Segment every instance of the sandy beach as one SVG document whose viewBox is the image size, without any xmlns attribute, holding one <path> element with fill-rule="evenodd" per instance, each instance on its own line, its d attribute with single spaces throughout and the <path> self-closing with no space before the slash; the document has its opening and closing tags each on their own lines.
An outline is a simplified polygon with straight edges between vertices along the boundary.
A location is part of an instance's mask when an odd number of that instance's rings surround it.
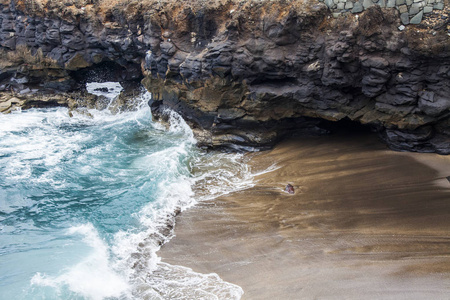
<svg viewBox="0 0 450 300">
<path fill-rule="evenodd" d="M 254 188 L 221 197 L 212 201 L 202 203 L 178 216 L 175 231 L 176 236 L 158 252 L 164 262 L 186 266 L 203 273 L 217 273 L 222 279 L 241 286 L 245 293 L 242 299 L 450 299 L 450 181 L 445 177 L 450 176 L 450 156 L 389 151 L 374 135 L 355 133 L 351 134 L 320 137 L 295 138 L 282 142 L 271 151 L 249 155 L 253 172 L 262 171 L 275 164 L 276 170 L 257 176 Z M 282 190 L 289 183 L 295 187 L 295 195 L 290 195 Z"/>
</svg>

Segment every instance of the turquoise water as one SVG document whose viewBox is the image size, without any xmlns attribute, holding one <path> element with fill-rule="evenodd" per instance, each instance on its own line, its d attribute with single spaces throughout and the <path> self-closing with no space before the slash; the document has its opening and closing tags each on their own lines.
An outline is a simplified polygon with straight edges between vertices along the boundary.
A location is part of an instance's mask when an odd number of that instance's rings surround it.
<svg viewBox="0 0 450 300">
<path fill-rule="evenodd" d="M 0 299 L 239 299 L 243 293 L 239 287 L 223 281 L 215 274 L 199 274 L 181 266 L 172 266 L 161 261 L 156 254 L 160 241 L 167 241 L 171 235 L 166 229 L 168 223 L 173 223 L 175 211 L 187 209 L 196 203 L 235 190 L 252 186 L 252 176 L 241 155 L 233 154 L 205 153 L 196 148 L 192 133 L 186 124 L 172 112 L 168 128 L 152 122 L 147 102 L 151 94 L 143 93 L 135 99 L 141 104 L 136 111 L 113 114 L 108 111 L 89 110 L 89 114 L 75 113 L 70 117 L 67 108 L 39 109 L 15 112 L 0 117 Z M 112 100 L 121 89 L 119 84 L 107 83 L 105 95 Z M 94 84 L 92 88 L 105 85 Z"/>
</svg>

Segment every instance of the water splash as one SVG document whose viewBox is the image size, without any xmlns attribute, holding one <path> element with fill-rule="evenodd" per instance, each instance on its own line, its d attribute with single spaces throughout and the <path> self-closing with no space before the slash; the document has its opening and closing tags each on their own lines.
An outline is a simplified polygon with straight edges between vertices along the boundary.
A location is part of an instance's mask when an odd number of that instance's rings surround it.
<svg viewBox="0 0 450 300">
<path fill-rule="evenodd" d="M 223 281 L 215 274 L 200 274 L 186 268 L 162 263 L 156 253 L 160 246 L 171 238 L 176 214 L 204 200 L 251 186 L 253 177 L 242 155 L 206 153 L 196 148 L 193 133 L 180 116 L 169 111 L 169 124 L 166 129 L 152 122 L 148 102 L 151 93 L 142 93 L 135 98 L 140 103 L 135 110 L 114 114 L 107 110 L 89 110 L 90 116 L 74 113 L 71 118 L 66 108 L 36 109 L 0 116 L 0 170 L 4 175 L 0 180 L 0 253 L 4 256 L 0 264 L 0 293 L 9 299 L 141 299 L 145 297 L 152 299 L 239 299 L 243 292 L 239 287 Z M 121 91 L 117 84 L 107 89 L 111 100 Z M 98 90 L 93 92 L 107 93 L 105 89 Z"/>
<path fill-rule="evenodd" d="M 44 275 L 38 272 L 31 280 L 31 284 L 38 286 L 55 288 L 54 292 L 58 295 L 66 294 L 68 296 L 81 296 L 87 299 L 99 300 L 112 297 L 117 298 L 123 297 L 128 298 L 130 295 L 130 287 L 127 281 L 117 272 L 110 266 L 109 246 L 100 238 L 98 233 L 92 224 L 88 223 L 80 226 L 72 227 L 68 230 L 68 234 L 73 235 L 79 234 L 83 237 L 83 241 L 93 250 L 80 262 L 61 275 L 55 277 Z M 63 293 L 63 289 L 67 289 L 69 293 Z"/>
</svg>

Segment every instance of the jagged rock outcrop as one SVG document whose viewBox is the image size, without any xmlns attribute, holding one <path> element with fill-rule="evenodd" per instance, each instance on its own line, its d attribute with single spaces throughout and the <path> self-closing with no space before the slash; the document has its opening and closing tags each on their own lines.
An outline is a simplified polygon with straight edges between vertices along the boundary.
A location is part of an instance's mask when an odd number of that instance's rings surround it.
<svg viewBox="0 0 450 300">
<path fill-rule="evenodd" d="M 209 2 L 141 1 L 130 1 L 105 7 L 104 2 L 83 0 L 59 2 L 15 1 L 2 3 L 0 42 L 2 47 L 0 89 L 21 91 L 36 88 L 57 91 L 69 91 L 81 88 L 80 83 L 93 77 L 123 81 L 143 79 L 144 86 L 153 93 L 152 109 L 155 117 L 163 116 L 166 107 L 176 110 L 189 122 L 202 145 L 214 147 L 226 146 L 247 149 L 270 147 L 282 136 L 296 132 L 320 132 L 321 120 L 335 121 L 347 120 L 372 126 L 393 149 L 450 154 L 450 44 L 448 15 L 446 10 L 441 11 L 433 24 L 409 25 L 403 32 L 397 29 L 401 22 L 397 10 L 372 7 L 358 15 L 347 14 L 335 20 L 326 6 L 318 1 L 213 1 Z"/>
</svg>

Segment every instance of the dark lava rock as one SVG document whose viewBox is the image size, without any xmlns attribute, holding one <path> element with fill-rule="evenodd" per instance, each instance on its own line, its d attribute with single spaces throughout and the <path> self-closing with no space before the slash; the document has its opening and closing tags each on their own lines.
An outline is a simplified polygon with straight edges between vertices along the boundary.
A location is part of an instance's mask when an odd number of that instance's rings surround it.
<svg viewBox="0 0 450 300">
<path fill-rule="evenodd" d="M 432 30 L 423 22 L 417 26 L 409 24 L 407 30 L 398 31 L 400 20 L 396 10 L 370 7 L 356 17 L 350 14 L 338 19 L 331 18 L 327 6 L 315 0 L 271 1 L 218 1 L 207 3 L 200 1 L 145 1 L 129 0 L 107 7 L 103 1 L 54 1 L 43 7 L 16 0 L 0 4 L 0 35 L 1 57 L 0 86 L 4 91 L 11 88 L 30 89 L 37 87 L 45 91 L 69 92 L 79 90 L 87 80 L 131 82 L 144 78 L 143 83 L 153 96 L 150 104 L 155 118 L 164 119 L 164 108 L 169 108 L 181 114 L 193 129 L 201 145 L 207 147 L 225 147 L 244 150 L 267 149 L 283 137 L 295 133 L 319 134 L 324 132 L 318 125 L 321 120 L 336 122 L 344 119 L 376 128 L 390 147 L 397 150 L 436 152 L 448 155 L 450 95 L 450 43 L 445 22 L 435 21 Z"/>
</svg>

